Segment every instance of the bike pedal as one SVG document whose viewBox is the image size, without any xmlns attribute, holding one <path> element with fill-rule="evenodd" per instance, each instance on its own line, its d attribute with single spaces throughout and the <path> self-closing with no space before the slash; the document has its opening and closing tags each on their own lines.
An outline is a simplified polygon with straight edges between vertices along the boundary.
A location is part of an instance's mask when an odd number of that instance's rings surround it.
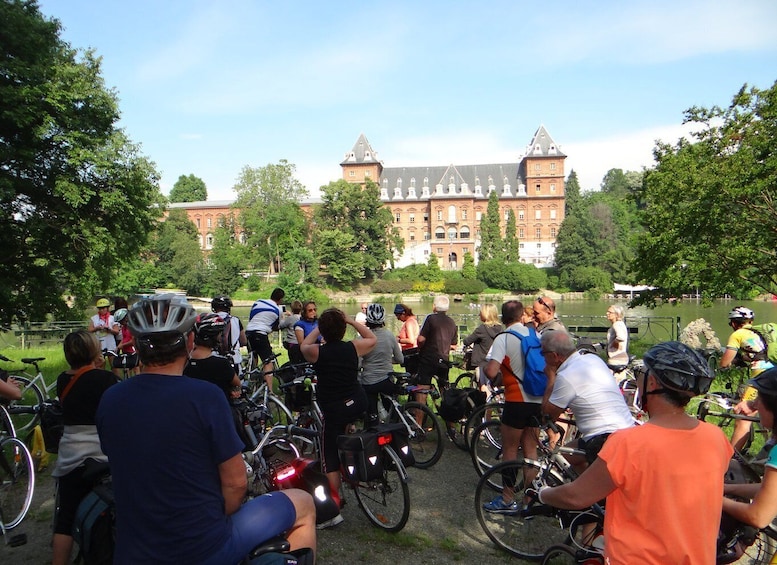
<svg viewBox="0 0 777 565">
<path fill-rule="evenodd" d="M 7 545 L 11 547 L 18 547 L 27 544 L 27 533 L 22 533 L 11 536 L 9 539 Z"/>
</svg>

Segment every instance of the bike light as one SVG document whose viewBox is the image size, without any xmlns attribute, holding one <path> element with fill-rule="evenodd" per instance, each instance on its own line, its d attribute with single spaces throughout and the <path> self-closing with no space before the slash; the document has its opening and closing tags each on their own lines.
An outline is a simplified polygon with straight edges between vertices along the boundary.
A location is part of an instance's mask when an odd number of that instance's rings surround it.
<svg viewBox="0 0 777 565">
<path fill-rule="evenodd" d="M 288 467 L 278 471 L 276 477 L 278 481 L 283 481 L 292 477 L 297 473 L 293 467 Z"/>
<path fill-rule="evenodd" d="M 322 502 L 326 501 L 328 497 L 328 488 L 326 488 L 321 484 L 314 489 L 313 496 L 318 500 Z"/>
<path fill-rule="evenodd" d="M 380 434 L 378 437 L 378 444 L 379 446 L 383 446 L 391 444 L 392 440 L 392 434 L 390 433 L 386 433 L 384 434 Z"/>
</svg>

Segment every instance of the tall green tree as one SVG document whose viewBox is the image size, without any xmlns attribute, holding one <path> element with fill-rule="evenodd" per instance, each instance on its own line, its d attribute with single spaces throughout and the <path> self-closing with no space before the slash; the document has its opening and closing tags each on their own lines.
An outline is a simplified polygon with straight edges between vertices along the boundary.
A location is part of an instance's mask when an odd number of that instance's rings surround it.
<svg viewBox="0 0 777 565">
<path fill-rule="evenodd" d="M 234 217 L 230 217 L 225 220 L 224 225 L 217 228 L 214 235 L 214 243 L 208 258 L 208 267 L 206 277 L 206 289 L 210 295 L 222 294 L 231 295 L 244 283 L 241 273 L 245 255 L 245 246 L 238 242 Z"/>
<path fill-rule="evenodd" d="M 639 276 L 645 281 L 660 288 L 660 296 L 677 295 L 699 286 L 709 297 L 729 293 L 742 296 L 753 290 L 773 292 L 777 283 L 777 206 L 774 201 L 777 177 L 777 81 L 770 88 L 763 90 L 745 85 L 736 93 L 729 107 L 691 108 L 685 114 L 685 123 L 695 123 L 699 128 L 693 135 L 695 141 L 681 140 L 674 145 L 659 142 L 654 151 L 657 166 L 648 172 L 639 195 L 645 236 L 640 240 L 635 265 Z"/>
<path fill-rule="evenodd" d="M 576 171 L 572 169 L 565 183 L 565 216 L 569 216 L 575 208 L 581 197 L 581 189 Z"/>
<path fill-rule="evenodd" d="M 197 177 L 193 174 L 187 175 L 180 175 L 170 192 L 169 197 L 169 202 L 190 202 L 203 201 L 207 200 L 207 190 L 205 182 L 201 178 Z"/>
<path fill-rule="evenodd" d="M 329 276 L 340 285 L 348 286 L 362 278 L 371 278 L 381 273 L 388 265 L 393 264 L 394 254 L 402 251 L 403 242 L 393 225 L 392 213 L 380 200 L 380 191 L 377 184 L 368 179 L 364 185 L 352 184 L 344 180 L 339 180 L 322 187 L 322 204 L 315 209 L 316 248 Z"/>
<path fill-rule="evenodd" d="M 240 223 L 243 227 L 249 252 L 247 257 L 249 266 L 258 269 L 266 268 L 270 273 L 282 270 L 286 257 L 296 249 L 308 245 L 308 227 L 306 217 L 297 202 L 308 194 L 301 182 L 295 178 L 296 166 L 285 160 L 281 160 L 276 164 L 270 164 L 258 168 L 244 167 L 234 188 L 238 196 L 235 207 L 241 210 Z"/>
<path fill-rule="evenodd" d="M 502 241 L 500 225 L 500 220 L 499 201 L 497 192 L 495 189 L 489 196 L 486 214 L 482 219 L 480 226 L 480 245 L 478 255 L 479 261 L 486 261 L 497 258 L 501 251 L 502 247 Z"/>
<path fill-rule="evenodd" d="M 520 243 L 517 236 L 516 223 L 516 219 L 513 208 L 509 209 L 505 227 L 504 248 L 503 252 L 505 261 L 510 262 L 520 262 Z"/>
<path fill-rule="evenodd" d="M 91 51 L 78 52 L 60 38 L 60 22 L 43 16 L 34 0 L 0 0 L 0 201 L 0 322 L 69 315 L 64 296 L 74 293 L 82 306 L 109 287 L 112 277 L 139 253 L 162 210 L 156 169 L 118 127 L 119 113 L 116 94 L 104 85 L 99 58 Z"/>
<path fill-rule="evenodd" d="M 200 294 L 205 290 L 206 270 L 204 259 L 198 239 L 198 230 L 188 217 L 186 211 L 181 209 L 174 209 L 169 211 L 167 219 L 160 224 L 150 247 L 154 261 L 162 277 L 164 285 L 169 285 L 186 290 L 192 294 Z"/>
</svg>

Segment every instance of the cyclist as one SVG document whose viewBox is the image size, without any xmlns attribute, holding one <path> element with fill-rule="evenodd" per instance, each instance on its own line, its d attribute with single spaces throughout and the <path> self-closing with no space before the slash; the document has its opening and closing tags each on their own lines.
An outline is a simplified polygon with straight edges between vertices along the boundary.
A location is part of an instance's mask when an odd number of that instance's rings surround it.
<svg viewBox="0 0 777 565">
<path fill-rule="evenodd" d="M 607 319 L 611 323 L 611 327 L 608 329 L 606 346 L 607 356 L 607 364 L 610 369 L 616 376 L 624 370 L 629 364 L 628 343 L 629 333 L 624 321 L 625 311 L 621 305 L 610 305 L 606 312 Z"/>
<path fill-rule="evenodd" d="M 184 370 L 184 375 L 208 381 L 219 387 L 224 393 L 227 399 L 240 397 L 241 382 L 230 360 L 218 352 L 226 322 L 216 313 L 198 315 L 194 325 L 194 348 L 190 353 L 188 362 Z"/>
<path fill-rule="evenodd" d="M 727 484 L 724 488 L 724 495 L 753 500 L 749 503 L 736 501 L 725 497 L 723 501 L 723 510 L 741 522 L 760 528 L 768 526 L 777 515 L 777 449 L 772 449 L 765 464 L 763 479 L 761 483 L 749 484 Z M 748 384 L 757 390 L 757 396 L 754 402 L 761 424 L 774 434 L 777 415 L 777 368 L 772 368 L 751 379 Z"/>
<path fill-rule="evenodd" d="M 684 563 L 714 563 L 722 504 L 723 480 L 733 450 L 720 429 L 686 414 L 684 409 L 692 397 L 707 392 L 714 376 L 702 355 L 680 342 L 667 342 L 652 347 L 644 356 L 644 369 L 637 373 L 639 397 L 650 417 L 646 424 L 617 431 L 610 436 L 596 459 L 577 480 L 558 487 L 541 489 L 538 494 L 539 502 L 560 508 L 575 509 L 585 508 L 606 497 L 604 561 L 612 565 Z"/>
<path fill-rule="evenodd" d="M 273 353 L 269 338 L 269 334 L 277 330 L 282 313 L 281 306 L 286 292 L 280 288 L 275 288 L 272 292 L 269 300 L 265 299 L 258 299 L 253 305 L 250 311 L 248 323 L 246 329 L 246 334 L 251 350 L 251 354 L 260 358 L 263 363 L 263 372 L 267 373 L 273 369 L 271 358 Z M 272 374 L 265 374 L 265 381 L 268 387 L 272 390 Z"/>
<path fill-rule="evenodd" d="M 142 299 L 129 310 L 129 322 L 145 372 L 112 388 L 104 394 L 98 409 L 97 424 L 102 447 L 110 461 L 117 514 L 115 563 L 182 563 L 217 564 L 238 563 L 258 544 L 283 533 L 294 549 L 308 547 L 316 549 L 315 508 L 311 496 L 302 490 L 291 489 L 259 496 L 241 505 L 246 493 L 247 481 L 245 464 L 241 454 L 243 443 L 237 435 L 226 399 L 216 386 L 206 381 L 181 377 L 194 337 L 191 330 L 196 318 L 195 310 L 182 298 L 169 293 Z"/>
<path fill-rule="evenodd" d="M 231 315 L 231 310 L 233 306 L 233 302 L 229 296 L 223 295 L 216 295 L 211 302 L 211 309 L 229 324 L 229 343 L 226 351 L 221 351 L 222 354 L 229 357 L 238 375 L 241 376 L 242 366 L 242 358 L 241 347 L 247 345 L 247 339 L 246 332 L 240 319 L 236 316 Z"/>
<path fill-rule="evenodd" d="M 557 316 L 555 302 L 550 298 L 546 296 L 538 296 L 532 307 L 537 334 L 541 334 L 545 331 L 558 330 L 566 330 L 564 325 Z"/>
<path fill-rule="evenodd" d="M 737 306 L 728 313 L 729 324 L 734 331 L 729 338 L 724 352 L 720 359 L 719 366 L 724 369 L 734 366 L 747 367 L 751 377 L 756 377 L 764 371 L 773 367 L 766 354 L 766 347 L 759 335 L 751 329 L 754 318 L 754 313 L 751 309 L 741 306 Z M 751 405 L 758 392 L 751 386 L 747 386 L 744 391 L 741 400 L 734 408 L 735 413 L 751 416 L 756 414 Z M 735 424 L 731 442 L 735 449 L 741 449 L 744 445 L 751 426 L 751 421 L 738 419 Z"/>
<path fill-rule="evenodd" d="M 406 371 L 412 374 L 416 374 L 418 367 L 418 347 L 417 340 L 420 329 L 417 319 L 411 308 L 404 304 L 395 304 L 394 312 L 395 316 L 402 324 L 398 333 L 398 340 L 405 358 L 405 367 Z"/>
<path fill-rule="evenodd" d="M 500 427 L 503 461 L 517 460 L 519 447 L 523 449 L 523 457 L 537 459 L 538 433 L 536 426 L 540 419 L 542 396 L 529 395 L 523 388 L 524 357 L 519 339 L 506 333 L 502 333 L 495 338 L 484 370 L 487 377 L 493 382 L 500 374 L 505 391 L 505 404 L 502 415 Z M 528 329 L 519 321 L 524 311 L 522 303 L 516 300 L 509 300 L 502 305 L 501 318 L 506 328 L 525 336 L 529 335 Z M 506 480 L 502 493 L 484 507 L 488 512 L 503 513 L 516 513 L 520 505 L 515 499 L 514 487 Z M 524 481 L 527 485 L 537 473 L 531 467 L 525 467 Z"/>
<path fill-rule="evenodd" d="M 100 342 L 101 350 L 116 351 L 116 336 L 120 334 L 120 329 L 119 325 L 109 311 L 110 301 L 105 298 L 101 298 L 96 301 L 97 314 L 91 317 L 88 326 L 88 331 L 96 333 Z"/>
<path fill-rule="evenodd" d="M 97 409 L 103 393 L 118 382 L 113 373 L 102 369 L 103 360 L 99 341 L 94 334 L 84 330 L 77 330 L 67 335 L 63 342 L 64 356 L 70 368 L 57 377 L 57 394 L 60 399 L 65 427 L 59 446 L 56 465 L 52 475 L 57 481 L 57 488 L 52 546 L 52 565 L 64 565 L 70 562 L 73 544 L 72 532 L 77 508 L 82 499 L 90 492 L 94 485 L 92 481 L 84 479 L 87 458 L 106 463 L 107 459 L 101 449 L 95 419 Z"/>
<path fill-rule="evenodd" d="M 121 377 L 121 369 L 125 368 L 130 370 L 130 374 L 137 374 L 138 357 L 134 343 L 134 339 L 127 325 L 127 317 L 128 309 L 124 308 L 119 308 L 114 313 L 114 319 L 120 326 L 121 330 L 119 343 L 116 350 L 123 355 L 118 357 L 113 357 L 113 372 L 117 377 Z"/>
<path fill-rule="evenodd" d="M 339 491 L 341 483 L 340 462 L 337 446 L 337 436 L 344 434 L 348 425 L 364 415 L 367 403 L 366 395 L 358 381 L 359 356 L 363 356 L 375 347 L 377 339 L 374 333 L 365 326 L 346 316 L 344 312 L 336 308 L 330 308 L 323 312 L 316 327 L 300 344 L 301 351 L 306 360 L 312 363 L 317 376 L 317 398 L 324 417 L 322 442 L 323 460 L 323 469 L 327 476 L 333 498 L 340 503 Z M 347 325 L 351 325 L 362 338 L 349 341 L 343 341 Z M 319 529 L 342 523 L 343 517 L 339 514 L 330 520 L 318 525 Z M 319 335 L 325 343 L 318 345 Z"/>
<path fill-rule="evenodd" d="M 503 327 L 500 322 L 498 313 L 495 305 L 489 303 L 484 305 L 480 308 L 479 317 L 482 323 L 477 327 L 473 333 L 463 339 L 463 346 L 472 346 L 472 353 L 470 362 L 474 369 L 478 378 L 480 389 L 484 392 L 488 392 L 488 380 L 484 373 L 483 369 L 487 363 L 487 355 L 496 336 L 503 331 Z"/>
<path fill-rule="evenodd" d="M 367 420 L 364 424 L 368 427 L 378 422 L 378 393 L 392 394 L 396 388 L 393 381 L 388 374 L 393 371 L 393 364 L 401 364 L 403 360 L 402 352 L 399 344 L 392 333 L 385 328 L 385 309 L 379 304 L 368 304 L 366 310 L 366 326 L 375 334 L 377 341 L 375 348 L 363 355 L 359 380 L 367 395 Z"/>
<path fill-rule="evenodd" d="M 293 300 L 290 305 L 291 309 L 291 313 L 284 316 L 279 323 L 279 329 L 285 330 L 282 342 L 284 348 L 288 351 L 289 359 L 292 364 L 304 363 L 304 359 L 301 354 L 299 348 L 299 342 L 296 335 L 294 327 L 301 318 L 301 314 L 303 306 L 301 300 Z"/>
</svg>

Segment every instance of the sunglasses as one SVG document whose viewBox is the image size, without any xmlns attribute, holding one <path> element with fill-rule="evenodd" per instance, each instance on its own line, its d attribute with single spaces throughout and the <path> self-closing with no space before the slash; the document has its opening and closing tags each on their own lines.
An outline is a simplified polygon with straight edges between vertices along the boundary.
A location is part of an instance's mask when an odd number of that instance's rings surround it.
<svg viewBox="0 0 777 565">
<path fill-rule="evenodd" d="M 549 311 L 547 312 L 553 312 L 552 308 L 544 301 L 542 297 L 537 297 L 537 302 L 543 306 Z"/>
</svg>

